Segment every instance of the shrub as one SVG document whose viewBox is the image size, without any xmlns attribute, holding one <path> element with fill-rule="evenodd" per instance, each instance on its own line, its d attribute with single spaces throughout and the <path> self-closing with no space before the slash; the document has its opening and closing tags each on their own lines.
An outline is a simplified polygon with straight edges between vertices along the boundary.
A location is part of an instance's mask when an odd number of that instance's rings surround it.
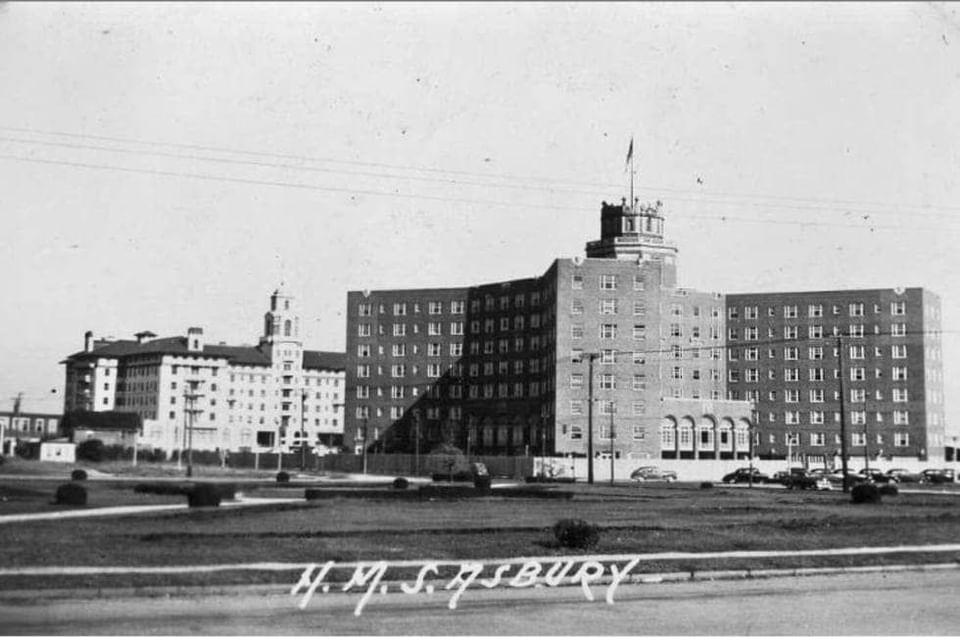
<svg viewBox="0 0 960 637">
<path fill-rule="evenodd" d="M 474 478 L 474 488 L 482 490 L 490 490 L 492 482 L 490 475 L 479 475 Z"/>
<path fill-rule="evenodd" d="M 89 439 L 80 443 L 76 449 L 76 456 L 78 460 L 84 460 L 98 463 L 104 461 L 104 443 L 98 439 Z"/>
<path fill-rule="evenodd" d="M 281 483 L 290 483 L 290 477 L 288 473 L 284 471 L 279 471 L 276 476 L 276 482 Z"/>
<path fill-rule="evenodd" d="M 222 498 L 220 489 L 217 484 L 205 483 L 197 483 L 188 493 L 188 505 L 190 508 L 201 507 L 219 507 Z"/>
<path fill-rule="evenodd" d="M 862 483 L 854 486 L 851 492 L 852 502 L 856 504 L 864 503 L 877 504 L 881 503 L 881 494 L 879 489 L 876 485 L 868 483 Z"/>
<path fill-rule="evenodd" d="M 713 482 L 704 481 L 706 482 L 700 482 L 700 489 L 712 489 L 714 486 Z"/>
<path fill-rule="evenodd" d="M 562 519 L 554 525 L 554 534 L 560 546 L 567 548 L 586 549 L 595 547 L 599 541 L 599 531 L 598 527 L 583 520 L 579 519 Z"/>
<path fill-rule="evenodd" d="M 71 480 L 75 481 L 79 481 L 86 480 L 88 476 L 86 471 L 82 469 L 77 469 L 72 471 L 71 476 Z"/>
<path fill-rule="evenodd" d="M 407 479 L 403 477 L 397 477 L 393 482 L 393 489 L 404 490 L 409 487 L 409 483 Z"/>
<path fill-rule="evenodd" d="M 232 483 L 214 483 L 214 485 L 217 489 L 220 495 L 222 500 L 235 500 L 238 488 L 236 484 Z"/>
<path fill-rule="evenodd" d="M 891 496 L 896 496 L 899 492 L 897 486 L 893 484 L 882 484 L 878 489 L 880 495 L 882 496 L 886 495 Z"/>
<path fill-rule="evenodd" d="M 55 497 L 55 504 L 62 505 L 85 506 L 87 502 L 87 490 L 81 485 L 72 482 L 61 485 L 57 490 Z"/>
</svg>

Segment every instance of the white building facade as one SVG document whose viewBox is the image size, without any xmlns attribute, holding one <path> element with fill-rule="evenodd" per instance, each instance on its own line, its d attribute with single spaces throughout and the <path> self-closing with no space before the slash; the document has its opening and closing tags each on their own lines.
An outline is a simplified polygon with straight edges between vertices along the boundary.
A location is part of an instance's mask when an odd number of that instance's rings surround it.
<svg viewBox="0 0 960 637">
<path fill-rule="evenodd" d="M 281 289 L 273 292 L 264 320 L 264 329 L 257 346 L 204 345 L 202 328 L 190 327 L 186 336 L 159 338 L 151 332 L 139 332 L 134 340 L 94 340 L 92 331 L 85 334 L 84 349 L 65 358 L 65 411 L 114 411 L 139 413 L 145 424 L 138 444 L 171 452 L 188 447 L 201 450 L 292 451 L 304 441 L 312 448 L 331 450 L 343 444 L 344 353 L 305 350 L 300 335 L 300 321 L 293 298 Z"/>
</svg>

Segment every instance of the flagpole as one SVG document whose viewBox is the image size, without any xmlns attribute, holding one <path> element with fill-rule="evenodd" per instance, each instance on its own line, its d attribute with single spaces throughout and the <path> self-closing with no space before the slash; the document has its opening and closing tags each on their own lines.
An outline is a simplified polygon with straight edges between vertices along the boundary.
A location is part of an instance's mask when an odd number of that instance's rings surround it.
<svg viewBox="0 0 960 637">
<path fill-rule="evenodd" d="M 634 193 L 634 177 L 635 175 L 633 154 L 631 152 L 631 162 L 630 171 L 631 175 L 630 182 L 630 209 L 633 210 L 635 204 Z M 631 149 L 632 147 L 632 139 L 631 141 Z"/>
</svg>

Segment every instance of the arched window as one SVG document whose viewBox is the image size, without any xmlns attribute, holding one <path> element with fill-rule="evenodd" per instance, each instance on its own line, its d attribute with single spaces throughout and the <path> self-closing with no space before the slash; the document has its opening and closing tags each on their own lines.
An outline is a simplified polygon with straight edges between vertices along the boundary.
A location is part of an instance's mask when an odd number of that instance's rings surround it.
<svg viewBox="0 0 960 637">
<path fill-rule="evenodd" d="M 718 449 L 721 451 L 733 451 L 733 427 L 729 419 L 725 419 L 719 426 L 718 431 Z"/>
<path fill-rule="evenodd" d="M 292 321 L 288 319 L 284 323 L 284 336 L 288 336 L 287 337 L 291 336 L 292 326 Z"/>
<path fill-rule="evenodd" d="M 694 432 L 694 423 L 690 417 L 684 417 L 681 422 L 678 428 L 678 445 L 680 450 L 693 450 L 694 446 L 693 434 Z"/>
<path fill-rule="evenodd" d="M 704 416 L 698 428 L 698 449 L 705 451 L 713 451 L 715 443 L 715 423 L 713 419 L 708 416 Z"/>
<path fill-rule="evenodd" d="M 676 449 L 676 422 L 669 418 L 661 424 L 660 431 L 660 442 L 661 450 L 668 451 L 672 451 Z"/>
</svg>

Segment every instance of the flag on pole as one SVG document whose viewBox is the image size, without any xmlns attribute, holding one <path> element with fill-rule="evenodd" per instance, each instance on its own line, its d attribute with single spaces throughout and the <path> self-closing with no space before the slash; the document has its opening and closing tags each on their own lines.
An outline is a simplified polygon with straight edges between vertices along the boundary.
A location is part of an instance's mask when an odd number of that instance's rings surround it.
<svg viewBox="0 0 960 637">
<path fill-rule="evenodd" d="M 625 164 L 625 171 L 630 163 L 632 159 L 633 155 L 633 138 L 631 137 Z"/>
</svg>

